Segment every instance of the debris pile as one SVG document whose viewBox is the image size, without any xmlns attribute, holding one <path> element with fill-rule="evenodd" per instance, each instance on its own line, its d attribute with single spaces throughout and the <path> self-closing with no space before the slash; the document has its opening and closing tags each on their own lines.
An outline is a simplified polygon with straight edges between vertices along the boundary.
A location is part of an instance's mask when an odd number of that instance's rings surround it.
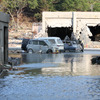
<svg viewBox="0 0 100 100">
<path fill-rule="evenodd" d="M 92 64 L 100 64 L 100 56 L 98 56 L 96 57 L 91 59 Z"/>
</svg>

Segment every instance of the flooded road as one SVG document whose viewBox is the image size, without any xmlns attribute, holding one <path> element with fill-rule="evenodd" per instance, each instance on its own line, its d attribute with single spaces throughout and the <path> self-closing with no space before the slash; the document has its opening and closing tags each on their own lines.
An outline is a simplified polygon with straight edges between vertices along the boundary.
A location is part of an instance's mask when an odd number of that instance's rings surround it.
<svg viewBox="0 0 100 100">
<path fill-rule="evenodd" d="M 31 54 L 25 53 L 14 55 L 9 55 L 11 56 L 20 58 L 20 63 L 22 63 L 18 66 L 13 66 L 16 68 L 18 68 L 18 70 L 13 71 L 9 71 L 8 76 L 3 77 L 5 78 L 0 79 L 0 100 L 100 100 L 100 65 L 96 64 L 92 64 L 91 59 L 95 58 L 96 56 L 100 56 L 100 52 L 96 51 L 86 51 L 83 53 L 71 53 L 51 54 Z"/>
</svg>

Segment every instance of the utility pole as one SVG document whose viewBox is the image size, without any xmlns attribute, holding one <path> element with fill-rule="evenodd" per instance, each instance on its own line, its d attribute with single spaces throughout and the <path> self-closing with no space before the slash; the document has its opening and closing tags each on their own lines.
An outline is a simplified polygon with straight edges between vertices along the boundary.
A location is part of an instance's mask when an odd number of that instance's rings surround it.
<svg viewBox="0 0 100 100">
<path fill-rule="evenodd" d="M 91 8 L 90 6 L 91 12 L 93 12 L 93 6 L 95 5 L 91 4 Z"/>
</svg>

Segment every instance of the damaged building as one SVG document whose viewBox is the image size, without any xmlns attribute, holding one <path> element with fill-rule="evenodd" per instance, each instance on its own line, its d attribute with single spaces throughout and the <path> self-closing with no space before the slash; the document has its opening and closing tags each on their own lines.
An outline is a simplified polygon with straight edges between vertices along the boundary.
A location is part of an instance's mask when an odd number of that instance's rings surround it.
<svg viewBox="0 0 100 100">
<path fill-rule="evenodd" d="M 9 15 L 4 13 L 0 12 L 0 66 L 1 64 L 2 65 L 8 63 L 8 29 L 9 19 Z M 0 67 L 0 72 L 2 70 L 1 66 Z"/>
<path fill-rule="evenodd" d="M 100 12 L 43 12 L 42 15 L 42 31 L 36 35 L 42 34 L 41 35 L 41 36 L 48 37 L 55 36 L 60 37 L 63 41 L 67 35 L 69 38 L 74 37 L 76 38 L 74 39 L 79 39 L 83 42 L 85 46 L 91 46 L 91 44 L 93 44 L 99 46 L 100 44 L 99 45 L 100 39 Z"/>
</svg>

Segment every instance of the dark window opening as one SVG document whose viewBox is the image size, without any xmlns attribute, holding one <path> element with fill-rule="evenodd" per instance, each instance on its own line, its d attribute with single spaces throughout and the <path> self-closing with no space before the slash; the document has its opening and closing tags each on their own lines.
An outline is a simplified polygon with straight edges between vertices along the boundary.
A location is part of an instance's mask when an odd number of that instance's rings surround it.
<svg viewBox="0 0 100 100">
<path fill-rule="evenodd" d="M 89 28 L 93 36 L 92 36 L 89 38 L 93 41 L 100 41 L 100 25 L 96 25 L 98 26 L 93 27 L 95 26 L 89 26 Z"/>
<path fill-rule="evenodd" d="M 8 28 L 6 27 L 4 27 L 4 40 L 3 38 L 4 42 L 4 63 L 6 64 L 8 61 L 8 35 L 7 31 L 8 33 Z"/>
<path fill-rule="evenodd" d="M 71 38 L 71 34 L 73 30 L 72 31 L 72 27 L 59 27 L 51 28 L 53 27 L 48 27 L 48 32 L 47 30 L 48 36 L 49 37 L 60 37 L 62 41 L 63 40 L 65 40 L 63 39 L 67 36 L 66 35 L 70 38 Z"/>
</svg>

